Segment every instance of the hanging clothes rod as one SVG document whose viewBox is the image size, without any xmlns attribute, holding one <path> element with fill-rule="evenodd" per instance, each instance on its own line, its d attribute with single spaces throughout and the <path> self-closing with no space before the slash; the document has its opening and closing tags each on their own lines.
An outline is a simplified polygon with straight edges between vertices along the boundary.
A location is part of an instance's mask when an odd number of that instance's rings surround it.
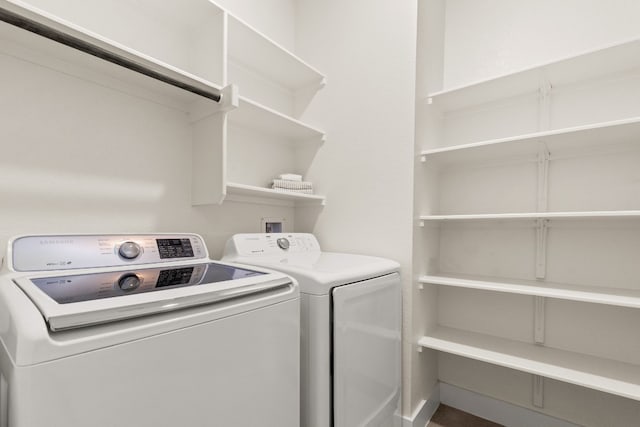
<svg viewBox="0 0 640 427">
<path fill-rule="evenodd" d="M 0 20 L 54 41 L 109 62 L 157 80 L 220 103 L 222 99 L 222 94 L 204 90 L 160 73 L 126 58 L 108 51 L 91 43 L 65 33 L 2 8 L 0 8 Z"/>
</svg>

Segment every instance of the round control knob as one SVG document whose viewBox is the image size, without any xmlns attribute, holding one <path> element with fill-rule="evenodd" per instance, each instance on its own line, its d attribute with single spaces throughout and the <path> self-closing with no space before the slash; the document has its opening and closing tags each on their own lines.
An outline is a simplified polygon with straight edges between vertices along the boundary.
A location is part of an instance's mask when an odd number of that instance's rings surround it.
<svg viewBox="0 0 640 427">
<path fill-rule="evenodd" d="M 126 291 L 130 291 L 134 290 L 140 286 L 141 280 L 136 274 L 130 273 L 131 274 L 126 274 L 120 277 L 118 281 L 118 286 L 121 290 Z"/>
<path fill-rule="evenodd" d="M 129 260 L 137 258 L 142 252 L 140 245 L 132 241 L 128 241 L 121 244 L 118 250 L 118 254 L 123 258 Z"/>
<path fill-rule="evenodd" d="M 290 243 L 288 239 L 284 238 L 278 238 L 276 242 L 279 247 L 284 250 L 288 250 L 290 246 Z"/>
</svg>

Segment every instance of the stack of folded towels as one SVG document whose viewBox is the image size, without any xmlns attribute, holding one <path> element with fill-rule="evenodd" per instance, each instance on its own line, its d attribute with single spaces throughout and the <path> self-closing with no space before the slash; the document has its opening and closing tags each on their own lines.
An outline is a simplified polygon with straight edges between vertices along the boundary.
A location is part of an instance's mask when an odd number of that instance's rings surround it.
<svg viewBox="0 0 640 427">
<path fill-rule="evenodd" d="M 279 175 L 277 179 L 273 179 L 272 187 L 274 190 L 292 192 L 300 193 L 305 194 L 313 194 L 313 187 L 312 183 L 307 181 L 303 181 L 302 175 L 288 173 Z"/>
</svg>

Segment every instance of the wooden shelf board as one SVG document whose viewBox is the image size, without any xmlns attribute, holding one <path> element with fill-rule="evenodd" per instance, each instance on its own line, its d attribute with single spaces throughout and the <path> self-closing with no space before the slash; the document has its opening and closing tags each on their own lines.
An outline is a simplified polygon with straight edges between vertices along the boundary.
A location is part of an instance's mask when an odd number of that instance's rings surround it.
<svg viewBox="0 0 640 427">
<path fill-rule="evenodd" d="M 589 51 L 555 61 L 538 65 L 522 70 L 493 78 L 479 81 L 429 94 L 427 100 L 440 107 L 442 111 L 456 110 L 528 93 L 536 93 L 543 78 L 548 79 L 552 87 L 556 87 L 597 78 L 607 75 L 640 67 L 640 38 Z"/>
<path fill-rule="evenodd" d="M 628 307 L 633 308 L 640 308 L 640 290 L 613 288 L 554 283 L 531 280 L 516 280 L 498 279 L 490 277 L 482 277 L 466 275 L 426 275 L 419 278 L 420 283 L 463 288 L 516 294 L 537 296 L 590 303 Z"/>
<path fill-rule="evenodd" d="M 553 155 L 558 152 L 579 152 L 587 147 L 614 146 L 629 144 L 640 149 L 640 116 L 627 119 L 528 134 L 511 137 L 425 150 L 420 152 L 420 156 L 425 156 L 427 162 L 433 160 L 441 164 L 489 161 L 501 158 L 527 155 L 536 156 L 541 144 L 545 144 L 548 151 Z"/>
<path fill-rule="evenodd" d="M 577 212 L 543 212 L 521 213 L 474 214 L 448 215 L 424 215 L 420 216 L 420 220 L 425 221 L 465 221 L 488 220 L 525 220 L 548 219 L 595 219 L 599 218 L 604 219 L 635 218 L 640 218 L 640 210 L 621 210 L 619 211 L 587 211 Z"/>
<path fill-rule="evenodd" d="M 6 23 L 0 21 L 0 53 L 38 64 L 136 96 L 143 97 L 189 113 L 192 108 L 202 109 L 205 102 L 214 112 L 220 108 L 218 104 L 202 97 L 100 59 Z M 21 3 L 19 5 L 11 1 L 0 0 L 1 7 L 77 38 L 179 81 L 206 91 L 220 92 L 221 87 L 183 70 L 136 51 L 78 26 Z"/>
<path fill-rule="evenodd" d="M 269 134 L 279 136 L 288 141 L 301 142 L 319 142 L 324 140 L 324 132 L 293 118 L 287 116 L 268 107 L 262 105 L 248 98 L 240 96 L 240 103 L 239 107 L 229 114 L 229 120 L 230 122 L 239 126 L 252 129 Z"/>
<path fill-rule="evenodd" d="M 226 183 L 227 195 L 262 198 L 295 202 L 297 204 L 311 204 L 324 205 L 326 200 L 324 196 L 281 191 L 255 186 L 236 183 Z"/>
<path fill-rule="evenodd" d="M 247 68 L 258 71 L 262 75 L 284 87 L 292 90 L 296 90 L 315 85 L 322 87 L 325 77 L 313 67 L 280 45 L 254 29 L 243 21 L 229 14 L 228 25 L 229 32 L 228 39 L 228 49 L 230 59 Z"/>
<path fill-rule="evenodd" d="M 445 327 L 438 327 L 435 331 L 419 339 L 418 344 L 423 347 L 448 353 L 569 383 L 640 401 L 640 366 L 552 348 Z"/>
</svg>

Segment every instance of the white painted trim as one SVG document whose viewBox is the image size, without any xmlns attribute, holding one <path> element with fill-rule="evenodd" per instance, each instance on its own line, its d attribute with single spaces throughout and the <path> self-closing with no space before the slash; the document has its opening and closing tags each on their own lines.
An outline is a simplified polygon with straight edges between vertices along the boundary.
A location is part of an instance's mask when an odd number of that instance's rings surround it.
<svg viewBox="0 0 640 427">
<path fill-rule="evenodd" d="M 441 403 L 461 410 L 508 427 L 579 427 L 578 425 L 544 414 L 522 407 L 473 392 L 445 383 L 440 383 L 440 397 Z"/>
<path fill-rule="evenodd" d="M 402 427 L 425 427 L 437 409 L 440 404 L 440 383 L 438 383 L 427 400 L 423 400 L 419 403 L 410 417 L 403 417 L 403 422 Z"/>
</svg>

